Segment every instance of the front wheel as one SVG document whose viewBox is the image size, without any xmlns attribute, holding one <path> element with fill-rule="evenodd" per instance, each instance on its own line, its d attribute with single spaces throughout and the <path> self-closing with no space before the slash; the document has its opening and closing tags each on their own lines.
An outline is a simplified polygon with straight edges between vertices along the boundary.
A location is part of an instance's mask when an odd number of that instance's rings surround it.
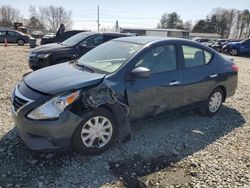
<svg viewBox="0 0 250 188">
<path fill-rule="evenodd" d="M 78 127 L 75 132 L 73 136 L 73 146 L 75 150 L 79 152 L 84 154 L 88 154 L 92 155 L 101 153 L 109 147 L 114 142 L 117 130 L 117 125 L 112 113 L 107 110 L 103 108 L 96 108 L 90 116 L 85 119 Z"/>
<path fill-rule="evenodd" d="M 222 104 L 223 100 L 223 91 L 219 88 L 215 88 L 217 89 L 213 90 L 206 101 L 204 103 L 200 110 L 203 115 L 207 116 L 211 116 L 217 113 L 219 110 Z"/>
</svg>

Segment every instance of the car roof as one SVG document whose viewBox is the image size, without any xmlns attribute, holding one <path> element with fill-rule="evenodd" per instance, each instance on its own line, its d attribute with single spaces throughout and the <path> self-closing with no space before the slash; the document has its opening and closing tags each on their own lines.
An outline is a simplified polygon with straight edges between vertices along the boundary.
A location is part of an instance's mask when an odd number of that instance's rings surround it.
<svg viewBox="0 0 250 188">
<path fill-rule="evenodd" d="M 116 39 L 113 40 L 118 41 L 131 42 L 140 44 L 145 45 L 149 43 L 155 43 L 164 41 L 181 42 L 181 41 L 184 42 L 188 42 L 188 43 L 197 45 L 198 44 L 197 42 L 186 39 L 176 38 L 162 37 L 146 36 L 134 36 L 130 37 L 124 37 Z"/>
<path fill-rule="evenodd" d="M 16 30 L 10 29 L 0 29 L 0 31 L 9 31 L 18 32 Z"/>
<path fill-rule="evenodd" d="M 82 35 L 81 34 L 85 36 L 89 36 L 93 35 L 100 34 L 104 36 L 106 35 L 115 36 L 119 36 L 123 37 L 130 36 L 135 36 L 133 34 L 123 33 L 109 32 L 97 32 L 91 31 L 89 32 L 82 32 L 78 33 L 78 35 Z"/>
<path fill-rule="evenodd" d="M 104 33 L 100 33 L 105 36 L 106 35 L 120 36 L 136 36 L 133 34 L 129 33 L 125 33 L 111 32 L 102 32 Z"/>
</svg>

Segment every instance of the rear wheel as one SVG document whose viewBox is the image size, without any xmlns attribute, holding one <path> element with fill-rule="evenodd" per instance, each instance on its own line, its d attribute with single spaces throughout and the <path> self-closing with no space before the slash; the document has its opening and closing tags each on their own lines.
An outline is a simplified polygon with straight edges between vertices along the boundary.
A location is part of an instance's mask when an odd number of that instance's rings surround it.
<svg viewBox="0 0 250 188">
<path fill-rule="evenodd" d="M 92 115 L 91 115 L 84 120 L 78 127 L 75 132 L 73 138 L 73 146 L 75 150 L 81 153 L 86 154 L 99 154 L 103 152 L 105 150 L 114 142 L 117 130 L 117 127 L 116 122 L 111 112 L 103 108 L 98 108 L 93 111 Z"/>
<path fill-rule="evenodd" d="M 23 46 L 25 43 L 25 41 L 21 39 L 18 39 L 17 42 L 18 45 Z"/>
<path fill-rule="evenodd" d="M 229 51 L 230 53 L 230 55 L 234 56 L 238 55 L 238 50 L 234 48 Z"/>
<path fill-rule="evenodd" d="M 216 89 L 212 91 L 208 98 L 203 105 L 200 110 L 203 115 L 207 116 L 211 116 L 217 113 L 219 110 L 222 104 L 223 100 L 223 92 L 220 88 L 216 88 Z"/>
</svg>

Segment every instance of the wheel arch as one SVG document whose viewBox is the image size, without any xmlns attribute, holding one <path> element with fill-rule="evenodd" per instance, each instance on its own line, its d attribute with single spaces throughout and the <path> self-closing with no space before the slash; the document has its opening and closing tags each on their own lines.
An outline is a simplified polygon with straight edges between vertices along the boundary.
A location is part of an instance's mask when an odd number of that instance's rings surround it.
<svg viewBox="0 0 250 188">
<path fill-rule="evenodd" d="M 22 40 L 25 44 L 25 40 L 21 38 L 18 38 L 16 41 L 17 44 L 19 40 Z"/>
<path fill-rule="evenodd" d="M 214 91 L 216 88 L 220 88 L 223 92 L 223 102 L 225 102 L 227 95 L 227 91 L 225 86 L 221 85 L 217 86 L 215 89 L 214 87 Z"/>
</svg>

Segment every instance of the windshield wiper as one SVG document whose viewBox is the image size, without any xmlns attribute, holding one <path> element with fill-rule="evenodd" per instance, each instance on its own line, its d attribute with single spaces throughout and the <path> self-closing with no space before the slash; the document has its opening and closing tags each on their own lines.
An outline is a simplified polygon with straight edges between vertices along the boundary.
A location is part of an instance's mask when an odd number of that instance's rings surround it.
<svg viewBox="0 0 250 188">
<path fill-rule="evenodd" d="M 77 65 L 83 68 L 89 72 L 94 73 L 94 70 L 89 67 L 86 66 L 82 64 L 77 63 Z"/>
</svg>

